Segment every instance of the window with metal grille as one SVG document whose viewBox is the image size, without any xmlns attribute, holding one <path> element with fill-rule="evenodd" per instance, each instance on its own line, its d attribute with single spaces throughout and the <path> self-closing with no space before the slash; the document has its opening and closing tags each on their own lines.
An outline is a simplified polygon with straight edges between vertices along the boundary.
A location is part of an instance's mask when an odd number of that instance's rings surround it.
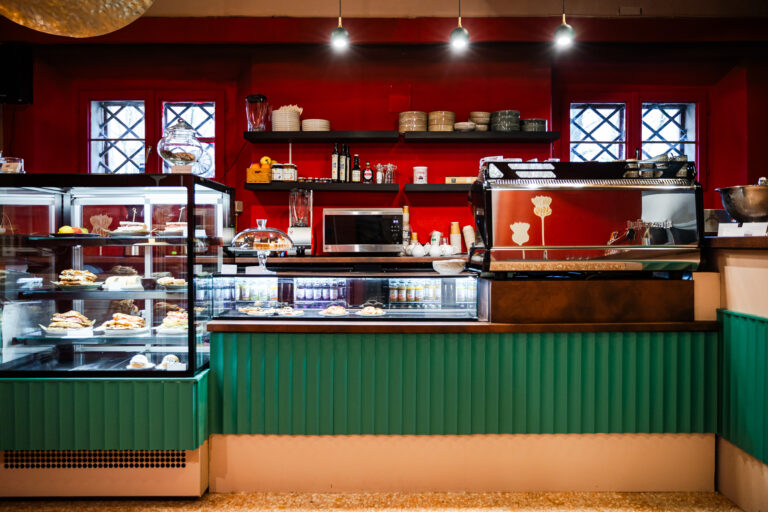
<svg viewBox="0 0 768 512">
<path fill-rule="evenodd" d="M 90 156 L 90 172 L 112 174 L 142 173 L 145 169 L 145 108 L 144 101 L 138 100 L 123 100 L 111 101 L 91 101 L 91 114 L 89 146 Z"/>
<path fill-rule="evenodd" d="M 611 161 L 624 159 L 626 152 L 626 107 L 624 103 L 570 103 L 570 161 L 576 162 L 591 161 Z"/>
<path fill-rule="evenodd" d="M 203 146 L 204 151 L 199 161 L 195 163 L 194 173 L 207 178 L 215 178 L 215 101 L 176 101 L 163 103 L 163 131 L 176 124 L 181 119 L 191 126 L 197 133 L 197 137 Z M 164 162 L 165 172 L 169 172 L 169 165 Z"/>
<path fill-rule="evenodd" d="M 695 160 L 696 149 L 695 132 L 695 103 L 642 103 L 642 158 L 651 158 L 666 154 L 670 157 L 686 155 L 690 161 Z"/>
</svg>

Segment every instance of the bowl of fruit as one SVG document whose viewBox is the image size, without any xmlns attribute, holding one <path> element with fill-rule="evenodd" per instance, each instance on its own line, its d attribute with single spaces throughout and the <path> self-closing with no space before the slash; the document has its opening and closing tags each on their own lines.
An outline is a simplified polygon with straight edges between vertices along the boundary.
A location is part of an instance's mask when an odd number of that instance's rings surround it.
<svg viewBox="0 0 768 512">
<path fill-rule="evenodd" d="M 99 236 L 94 233 L 90 233 L 88 229 L 83 227 L 70 226 L 66 225 L 60 227 L 57 232 L 53 236 L 62 237 L 71 237 L 94 236 Z"/>
</svg>

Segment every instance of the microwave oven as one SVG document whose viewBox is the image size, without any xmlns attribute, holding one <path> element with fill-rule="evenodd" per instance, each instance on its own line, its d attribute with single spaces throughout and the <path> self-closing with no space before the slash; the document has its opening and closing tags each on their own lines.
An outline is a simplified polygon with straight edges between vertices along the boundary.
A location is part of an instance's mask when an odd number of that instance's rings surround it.
<svg viewBox="0 0 768 512">
<path fill-rule="evenodd" d="M 402 249 L 403 227 L 403 213 L 401 208 L 325 208 L 323 212 L 323 251 L 327 253 L 399 253 Z"/>
</svg>

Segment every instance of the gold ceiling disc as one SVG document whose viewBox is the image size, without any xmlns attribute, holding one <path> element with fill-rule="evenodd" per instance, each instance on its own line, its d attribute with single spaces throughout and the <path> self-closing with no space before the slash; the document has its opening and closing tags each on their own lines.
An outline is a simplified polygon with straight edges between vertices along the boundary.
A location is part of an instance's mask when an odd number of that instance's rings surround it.
<svg viewBox="0 0 768 512">
<path fill-rule="evenodd" d="M 152 4 L 155 0 L 0 0 L 0 14 L 21 25 L 44 33 L 77 38 L 92 37 L 113 32 L 131 23 L 141 16 Z"/>
</svg>

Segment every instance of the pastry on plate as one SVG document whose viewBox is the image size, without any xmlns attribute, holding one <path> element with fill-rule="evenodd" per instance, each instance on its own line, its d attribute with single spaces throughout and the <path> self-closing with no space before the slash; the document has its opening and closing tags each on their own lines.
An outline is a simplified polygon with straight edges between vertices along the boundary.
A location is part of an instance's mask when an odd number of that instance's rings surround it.
<svg viewBox="0 0 768 512">
<path fill-rule="evenodd" d="M 128 369 L 146 369 L 154 367 L 154 363 L 153 365 L 144 354 L 138 354 L 133 356 L 130 361 L 128 365 Z"/>
<path fill-rule="evenodd" d="M 115 265 L 109 270 L 108 274 L 121 275 L 136 275 L 139 273 L 132 266 Z"/>
<path fill-rule="evenodd" d="M 120 220 L 118 228 L 110 232 L 113 234 L 145 234 L 149 232 L 149 230 L 146 224 L 141 222 L 121 221 Z"/>
<path fill-rule="evenodd" d="M 186 312 L 181 311 L 169 311 L 166 316 L 163 320 L 161 326 L 165 329 L 188 329 L 188 316 Z"/>
<path fill-rule="evenodd" d="M 85 270 L 66 269 L 59 274 L 59 280 L 57 284 L 61 286 L 80 286 L 94 284 L 98 276 L 89 271 Z"/>
<path fill-rule="evenodd" d="M 94 322 L 77 311 L 72 310 L 64 313 L 55 313 L 52 317 L 48 326 L 48 330 L 58 330 L 81 329 L 87 328 L 92 326 Z"/>
<path fill-rule="evenodd" d="M 342 306 L 335 305 L 331 305 L 321 311 L 320 314 L 324 316 L 342 316 L 347 314 L 347 310 Z"/>
<path fill-rule="evenodd" d="M 132 330 L 141 329 L 146 327 L 146 321 L 144 318 L 137 316 L 120 313 L 114 313 L 112 319 L 102 324 L 102 328 L 109 330 Z"/>
<path fill-rule="evenodd" d="M 176 279 L 172 277 L 162 277 L 156 280 L 158 285 L 163 286 L 184 286 L 188 283 L 183 279 Z"/>
<path fill-rule="evenodd" d="M 275 314 L 275 309 L 267 307 L 267 308 L 262 307 L 258 306 L 248 306 L 246 307 L 241 307 L 237 310 L 248 315 L 255 316 L 266 316 Z"/>
<path fill-rule="evenodd" d="M 137 275 L 119 275 L 117 276 L 111 276 L 106 279 L 104 286 L 105 289 L 117 290 L 132 289 L 143 289 L 141 282 L 141 277 Z"/>
<path fill-rule="evenodd" d="M 286 306 L 277 309 L 277 314 L 281 316 L 300 316 L 304 314 L 303 310 L 294 308 L 290 306 Z"/>
<path fill-rule="evenodd" d="M 179 358 L 173 354 L 169 354 L 164 356 L 160 364 L 157 365 L 156 369 L 166 370 L 172 365 L 180 362 Z"/>
<path fill-rule="evenodd" d="M 373 306 L 366 306 L 357 313 L 357 314 L 361 316 L 380 316 L 385 315 L 385 311 L 381 308 Z"/>
</svg>

